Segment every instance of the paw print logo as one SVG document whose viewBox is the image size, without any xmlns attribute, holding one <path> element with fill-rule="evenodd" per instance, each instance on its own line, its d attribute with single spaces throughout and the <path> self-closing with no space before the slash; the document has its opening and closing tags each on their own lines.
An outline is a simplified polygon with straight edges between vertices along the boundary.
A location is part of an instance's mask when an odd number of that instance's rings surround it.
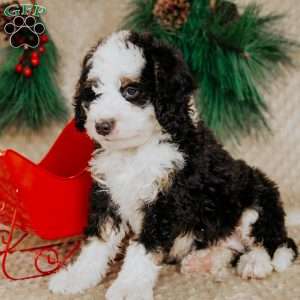
<svg viewBox="0 0 300 300">
<path fill-rule="evenodd" d="M 37 22 L 33 16 L 21 17 L 23 16 L 16 16 L 13 20 L 5 25 L 4 30 L 10 37 L 10 43 L 12 47 L 17 48 L 21 47 L 28 48 L 35 48 L 39 46 L 40 40 L 39 34 L 40 35 L 45 32 L 45 27 L 42 22 Z"/>
</svg>

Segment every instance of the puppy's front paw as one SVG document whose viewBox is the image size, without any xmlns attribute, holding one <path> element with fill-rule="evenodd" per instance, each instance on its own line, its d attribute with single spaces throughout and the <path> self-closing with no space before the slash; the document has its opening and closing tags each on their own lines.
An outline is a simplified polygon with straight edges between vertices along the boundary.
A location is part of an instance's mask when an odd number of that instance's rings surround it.
<svg viewBox="0 0 300 300">
<path fill-rule="evenodd" d="M 48 286 L 49 290 L 53 292 L 53 293 L 66 294 L 72 294 L 81 293 L 86 289 L 96 285 L 98 283 L 92 282 L 86 276 L 82 276 L 82 274 L 77 273 L 68 271 L 67 269 L 63 269 L 56 274 L 51 277 Z"/>
<path fill-rule="evenodd" d="M 116 281 L 112 285 L 108 290 L 106 294 L 106 300 L 153 300 L 153 290 L 151 286 L 146 284 L 139 285 L 139 283 L 120 282 Z"/>
</svg>

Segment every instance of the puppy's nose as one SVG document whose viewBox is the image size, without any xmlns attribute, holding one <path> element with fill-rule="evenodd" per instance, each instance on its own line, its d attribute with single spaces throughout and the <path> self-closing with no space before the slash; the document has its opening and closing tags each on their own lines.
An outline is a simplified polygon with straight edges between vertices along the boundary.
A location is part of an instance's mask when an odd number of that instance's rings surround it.
<svg viewBox="0 0 300 300">
<path fill-rule="evenodd" d="M 103 120 L 95 124 L 96 132 L 100 135 L 106 136 L 106 135 L 110 134 L 114 127 L 115 123 L 116 122 L 112 119 L 106 119 L 108 120 Z"/>
</svg>

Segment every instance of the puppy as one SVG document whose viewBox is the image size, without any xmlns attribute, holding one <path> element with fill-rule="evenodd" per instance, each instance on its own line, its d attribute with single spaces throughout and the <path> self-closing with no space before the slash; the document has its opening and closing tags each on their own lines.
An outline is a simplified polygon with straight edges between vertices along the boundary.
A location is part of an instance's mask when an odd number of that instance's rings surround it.
<svg viewBox="0 0 300 300">
<path fill-rule="evenodd" d="M 163 262 L 178 262 L 191 253 L 218 246 L 226 250 L 226 262 L 235 259 L 238 273 L 245 278 L 263 278 L 273 271 L 284 271 L 297 256 L 297 248 L 292 239 L 288 238 L 284 220 L 284 213 L 278 190 L 275 184 L 260 171 L 249 166 L 243 160 L 235 160 L 227 153 L 201 121 L 194 121 L 191 103 L 195 86 L 191 75 L 180 54 L 175 50 L 153 39 L 150 35 L 123 31 L 113 34 L 101 42 L 86 55 L 75 98 L 75 118 L 78 129 L 84 131 L 95 141 L 96 149 L 90 162 L 90 169 L 94 181 L 88 225 L 86 231 L 88 240 L 76 261 L 50 279 L 50 290 L 62 293 L 76 293 L 97 285 L 105 276 L 109 263 L 117 254 L 122 240 L 130 229 L 135 235 L 128 247 L 122 268 L 106 295 L 108 300 L 153 300 L 153 289 Z"/>
</svg>

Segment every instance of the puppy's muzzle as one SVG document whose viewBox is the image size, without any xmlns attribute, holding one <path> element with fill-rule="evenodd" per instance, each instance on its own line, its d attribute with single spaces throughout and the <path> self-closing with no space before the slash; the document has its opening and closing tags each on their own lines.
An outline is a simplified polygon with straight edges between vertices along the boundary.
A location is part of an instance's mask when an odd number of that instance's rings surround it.
<svg viewBox="0 0 300 300">
<path fill-rule="evenodd" d="M 115 126 L 115 120 L 111 119 L 106 119 L 108 120 L 103 120 L 99 122 L 98 121 L 95 125 L 96 132 L 100 135 L 105 136 L 110 134 L 113 130 Z"/>
</svg>

